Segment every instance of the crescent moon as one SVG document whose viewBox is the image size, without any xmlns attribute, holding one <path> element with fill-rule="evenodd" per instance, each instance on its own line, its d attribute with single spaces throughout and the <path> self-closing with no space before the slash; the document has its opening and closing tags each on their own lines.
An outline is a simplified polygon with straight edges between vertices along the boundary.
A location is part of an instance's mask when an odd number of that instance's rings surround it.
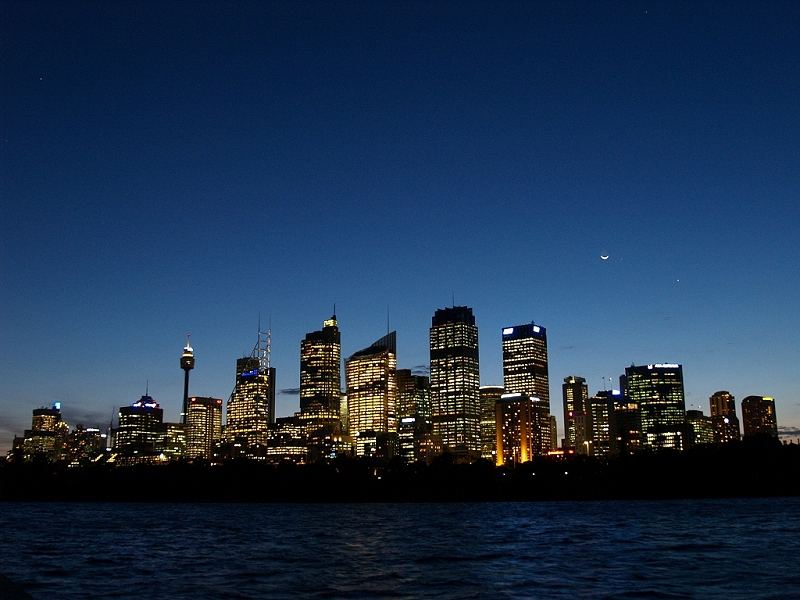
<svg viewBox="0 0 800 600">
<path fill-rule="evenodd" d="M 610 256 L 608 255 L 601 255 L 600 258 L 604 261 L 608 260 Z"/>
</svg>

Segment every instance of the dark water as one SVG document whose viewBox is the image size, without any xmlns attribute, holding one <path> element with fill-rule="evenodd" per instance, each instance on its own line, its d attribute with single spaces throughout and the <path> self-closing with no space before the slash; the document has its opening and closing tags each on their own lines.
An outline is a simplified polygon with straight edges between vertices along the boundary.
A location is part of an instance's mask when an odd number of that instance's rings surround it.
<svg viewBox="0 0 800 600">
<path fill-rule="evenodd" d="M 360 597 L 379 598 L 800 598 L 800 498 L 683 501 L 423 504 L 42 504 L 0 503 L 2 534 L 2 573 L 36 598 L 349 598 Z"/>
</svg>

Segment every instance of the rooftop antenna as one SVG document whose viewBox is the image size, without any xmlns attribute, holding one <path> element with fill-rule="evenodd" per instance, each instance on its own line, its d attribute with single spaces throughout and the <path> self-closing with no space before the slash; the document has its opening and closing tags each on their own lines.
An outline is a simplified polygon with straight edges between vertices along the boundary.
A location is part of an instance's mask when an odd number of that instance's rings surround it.
<svg viewBox="0 0 800 600">
<path fill-rule="evenodd" d="M 455 307 L 454 294 L 454 290 L 451 290 L 451 300 L 452 304 L 450 305 L 454 308 Z"/>
<path fill-rule="evenodd" d="M 145 396 L 149 396 L 149 379 L 147 379 L 146 382 L 146 392 Z"/>
<path fill-rule="evenodd" d="M 333 306 L 333 313 L 332 315 L 335 320 L 336 314 L 336 304 L 334 301 Z"/>
</svg>

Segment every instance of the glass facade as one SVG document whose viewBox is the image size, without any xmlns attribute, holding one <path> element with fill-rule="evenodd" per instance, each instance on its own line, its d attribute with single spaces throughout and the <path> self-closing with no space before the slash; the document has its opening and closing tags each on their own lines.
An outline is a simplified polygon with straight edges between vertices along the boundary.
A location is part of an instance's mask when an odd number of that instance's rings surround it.
<svg viewBox="0 0 800 600">
<path fill-rule="evenodd" d="M 641 419 L 642 442 L 643 448 L 685 450 L 685 403 L 682 366 L 678 364 L 652 364 L 640 366 L 632 366 L 625 369 L 626 393 L 639 407 Z"/>
</svg>

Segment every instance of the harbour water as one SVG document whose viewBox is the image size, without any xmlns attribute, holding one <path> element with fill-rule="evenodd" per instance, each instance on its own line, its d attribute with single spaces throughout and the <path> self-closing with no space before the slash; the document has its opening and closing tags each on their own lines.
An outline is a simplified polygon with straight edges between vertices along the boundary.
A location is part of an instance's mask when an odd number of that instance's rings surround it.
<svg viewBox="0 0 800 600">
<path fill-rule="evenodd" d="M 405 504 L 302 504 L 0 503 L 3 549 L 2 574 L 37 599 L 120 598 L 134 600 L 157 598 L 438 598 L 800 598 L 800 498 L 716 500 Z"/>
</svg>

